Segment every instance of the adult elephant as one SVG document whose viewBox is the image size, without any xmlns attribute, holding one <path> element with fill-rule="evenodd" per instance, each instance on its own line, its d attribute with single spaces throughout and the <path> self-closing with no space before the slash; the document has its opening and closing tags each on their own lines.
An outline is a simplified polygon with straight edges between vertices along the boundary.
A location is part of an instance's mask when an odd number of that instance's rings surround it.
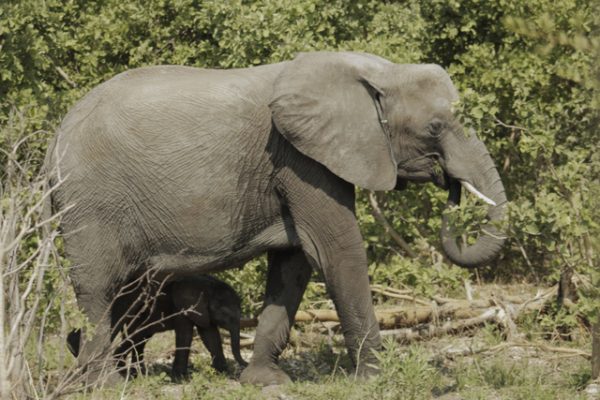
<svg viewBox="0 0 600 400">
<path fill-rule="evenodd" d="M 245 69 L 212 70 L 175 66 L 162 66 L 129 70 L 96 87 L 72 108 L 64 120 L 49 154 L 46 168 L 68 177 L 51 195 L 56 210 L 72 205 L 62 219 L 66 251 L 74 266 L 70 273 L 80 307 L 96 327 L 94 336 L 84 345 L 78 361 L 86 366 L 96 353 L 106 352 L 110 344 L 110 319 L 106 310 L 122 283 L 152 267 L 165 274 L 181 275 L 207 273 L 237 266 L 267 251 L 269 265 L 264 308 L 259 319 L 252 360 L 241 376 L 241 381 L 267 385 L 290 380 L 276 363 L 287 342 L 290 328 L 313 267 L 321 270 L 339 315 L 347 348 L 359 375 L 368 375 L 377 369 L 372 350 L 380 348 L 380 336 L 371 299 L 364 246 L 355 215 L 355 185 L 373 190 L 391 190 L 405 181 L 430 181 L 450 190 L 450 203 L 460 197 L 460 182 L 490 203 L 491 220 L 501 218 L 505 195 L 498 173 L 482 141 L 465 134 L 450 109 L 458 94 L 446 72 L 437 65 L 398 65 L 370 54 L 321 52 L 301 54 L 291 61 Z M 449 257 L 457 264 L 468 266 L 489 262 L 498 252 L 503 242 L 488 226 L 477 243 L 464 249 L 447 237 L 443 242 Z"/>
</svg>

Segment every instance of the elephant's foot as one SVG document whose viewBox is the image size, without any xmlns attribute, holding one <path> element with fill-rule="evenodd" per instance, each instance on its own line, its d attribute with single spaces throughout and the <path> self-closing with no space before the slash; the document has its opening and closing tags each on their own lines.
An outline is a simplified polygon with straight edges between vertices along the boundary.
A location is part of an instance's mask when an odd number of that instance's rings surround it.
<svg viewBox="0 0 600 400">
<path fill-rule="evenodd" d="M 222 359 L 217 359 L 213 360 L 212 366 L 217 372 L 224 373 L 228 372 L 228 367 L 225 359 L 224 358 Z"/>
<path fill-rule="evenodd" d="M 103 384 L 103 386 L 110 387 L 115 387 L 125 383 L 126 379 L 120 374 L 116 371 L 112 371 L 108 373 L 102 378 Z"/>
<path fill-rule="evenodd" d="M 190 376 L 190 374 L 187 368 L 184 369 L 180 368 L 173 367 L 171 373 L 171 377 L 174 383 L 175 382 L 181 382 L 189 380 Z"/>
<path fill-rule="evenodd" d="M 147 370 L 144 363 L 140 363 L 139 365 L 135 365 L 131 368 L 122 370 L 122 374 L 129 375 L 129 377 L 134 378 L 147 375 Z"/>
<path fill-rule="evenodd" d="M 356 368 L 356 379 L 363 380 L 367 380 L 371 378 L 375 377 L 380 373 L 380 369 L 378 365 L 373 363 L 363 363 Z"/>
<path fill-rule="evenodd" d="M 86 385 L 91 388 L 114 387 L 118 386 L 124 383 L 126 379 L 125 377 L 121 375 L 114 366 L 105 366 L 105 368 L 85 368 L 83 374 L 83 378 Z"/>
<path fill-rule="evenodd" d="M 251 363 L 242 371 L 239 382 L 262 386 L 280 385 L 292 382 L 289 376 L 275 364 L 257 364 Z"/>
</svg>

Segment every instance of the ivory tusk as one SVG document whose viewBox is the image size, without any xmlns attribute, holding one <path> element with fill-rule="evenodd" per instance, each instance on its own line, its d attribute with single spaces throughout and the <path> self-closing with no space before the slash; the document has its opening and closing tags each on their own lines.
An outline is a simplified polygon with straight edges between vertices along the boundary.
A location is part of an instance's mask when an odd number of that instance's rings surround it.
<svg viewBox="0 0 600 400">
<path fill-rule="evenodd" d="M 486 203 L 494 206 L 498 205 L 493 200 L 484 195 L 473 186 L 473 185 L 466 181 L 460 181 L 460 182 L 468 191 L 476 196 L 485 202 Z"/>
</svg>

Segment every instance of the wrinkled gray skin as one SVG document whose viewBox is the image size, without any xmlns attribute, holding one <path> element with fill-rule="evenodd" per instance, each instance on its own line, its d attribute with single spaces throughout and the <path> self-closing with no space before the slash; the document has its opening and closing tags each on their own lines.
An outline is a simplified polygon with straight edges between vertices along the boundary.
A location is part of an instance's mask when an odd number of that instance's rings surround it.
<svg viewBox="0 0 600 400">
<path fill-rule="evenodd" d="M 62 220 L 67 253 L 75 266 L 71 274 L 80 307 L 97 327 L 95 336 L 84 345 L 78 361 L 85 366 L 94 353 L 109 348 L 111 324 L 104 311 L 120 283 L 154 265 L 164 274 L 194 275 L 238 266 L 267 251 L 269 266 L 264 307 L 257 330 L 253 356 L 240 381 L 266 385 L 287 382 L 289 377 L 276 365 L 278 357 L 287 343 L 289 330 L 313 268 L 321 270 L 339 315 L 347 349 L 360 377 L 376 372 L 374 350 L 380 349 L 380 337 L 369 290 L 366 253 L 355 215 L 355 185 L 372 190 L 400 189 L 406 181 L 431 182 L 450 190 L 450 202 L 460 198 L 460 181 L 467 182 L 497 204 L 489 210 L 493 219 L 501 218 L 506 199 L 500 177 L 482 141 L 465 134 L 450 109 L 458 94 L 445 71 L 437 65 L 398 65 L 369 54 L 324 52 L 301 54 L 291 61 L 245 69 L 210 70 L 176 66 L 160 66 L 127 71 L 96 87 L 69 112 L 59 130 L 46 167 L 52 170 L 58 163 L 60 174 L 69 177 L 52 195 L 56 210 L 74 204 Z M 448 255 L 457 265 L 472 266 L 485 263 L 495 258 L 504 240 L 485 234 L 472 247 L 460 248 L 445 227 L 442 240 Z"/>
<path fill-rule="evenodd" d="M 240 322 L 241 314 L 240 299 L 232 288 L 223 282 L 208 276 L 200 276 L 168 283 L 163 287 L 156 282 L 151 285 L 144 286 L 143 290 L 138 286 L 130 290 L 124 290 L 112 306 L 112 314 L 113 326 L 120 320 L 123 325 L 122 331 L 125 339 L 115 352 L 118 358 L 118 370 L 123 370 L 125 366 L 125 358 L 131 353 L 133 363 L 145 374 L 144 349 L 147 342 L 154 334 L 169 330 L 175 330 L 176 342 L 175 356 L 172 368 L 172 377 L 179 379 L 188 376 L 189 353 L 195 325 L 204 344 L 211 354 L 213 367 L 220 372 L 224 372 L 228 369 L 223 352 L 221 338 L 218 328 L 223 328 L 230 332 L 232 351 L 235 359 L 243 367 L 247 365 L 240 353 Z M 80 344 L 81 330 L 74 330 L 67 336 L 68 346 L 74 356 L 78 356 Z"/>
</svg>

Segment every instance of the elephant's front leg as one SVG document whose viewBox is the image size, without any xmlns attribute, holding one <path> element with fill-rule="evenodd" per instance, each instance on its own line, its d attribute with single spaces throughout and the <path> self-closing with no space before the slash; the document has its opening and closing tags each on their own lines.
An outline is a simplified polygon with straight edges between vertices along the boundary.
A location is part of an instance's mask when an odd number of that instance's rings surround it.
<svg viewBox="0 0 600 400">
<path fill-rule="evenodd" d="M 180 380 L 184 378 L 188 375 L 188 367 L 190 350 L 193 337 L 193 328 L 194 326 L 191 320 L 184 315 L 176 315 L 174 318 L 176 345 L 175 355 L 172 367 L 172 376 L 174 380 Z"/>
<path fill-rule="evenodd" d="M 255 338 L 253 355 L 249 364 L 241 374 L 240 380 L 245 383 L 251 383 L 261 385 L 268 385 L 283 384 L 291 380 L 277 365 L 277 359 L 287 345 L 290 329 L 300 302 L 304 293 L 312 271 L 311 267 L 300 248 L 284 251 L 269 251 L 269 267 L 264 308 L 260 315 Z"/>
<path fill-rule="evenodd" d="M 365 376 L 378 372 L 376 357 L 372 350 L 379 350 L 381 346 L 379 328 L 374 311 L 368 277 L 366 256 L 362 241 L 358 241 L 359 234 L 357 227 L 339 234 L 340 242 L 334 247 L 325 246 L 319 241 L 312 239 L 318 236 L 306 235 L 311 238 L 306 244 L 308 253 L 320 266 L 324 275 L 327 290 L 333 301 L 340 320 L 342 331 L 350 357 L 356 369 L 357 376 Z"/>
<path fill-rule="evenodd" d="M 380 350 L 381 340 L 370 291 L 366 253 L 354 211 L 354 186 L 325 171 L 320 179 L 316 173 L 312 175 L 315 179 L 311 182 L 311 177 L 305 177 L 303 181 L 293 180 L 282 192 L 288 205 L 298 235 L 304 251 L 311 263 L 322 270 L 328 292 L 333 301 L 340 319 L 341 327 L 350 356 L 356 368 L 357 375 L 369 375 L 377 372 L 377 360 L 373 350 Z M 308 186 L 305 181 L 313 184 Z"/>
<path fill-rule="evenodd" d="M 356 369 L 356 376 L 369 376 L 378 372 L 377 359 L 373 351 L 380 350 L 381 342 L 379 327 L 373 308 L 367 271 L 366 257 L 361 254 L 365 249 L 357 247 L 356 251 L 340 250 L 339 254 L 334 261 L 323 266 L 327 289 L 333 301 L 340 320 L 342 331 L 350 357 Z M 364 263 L 360 260 L 366 259 Z"/>
</svg>

